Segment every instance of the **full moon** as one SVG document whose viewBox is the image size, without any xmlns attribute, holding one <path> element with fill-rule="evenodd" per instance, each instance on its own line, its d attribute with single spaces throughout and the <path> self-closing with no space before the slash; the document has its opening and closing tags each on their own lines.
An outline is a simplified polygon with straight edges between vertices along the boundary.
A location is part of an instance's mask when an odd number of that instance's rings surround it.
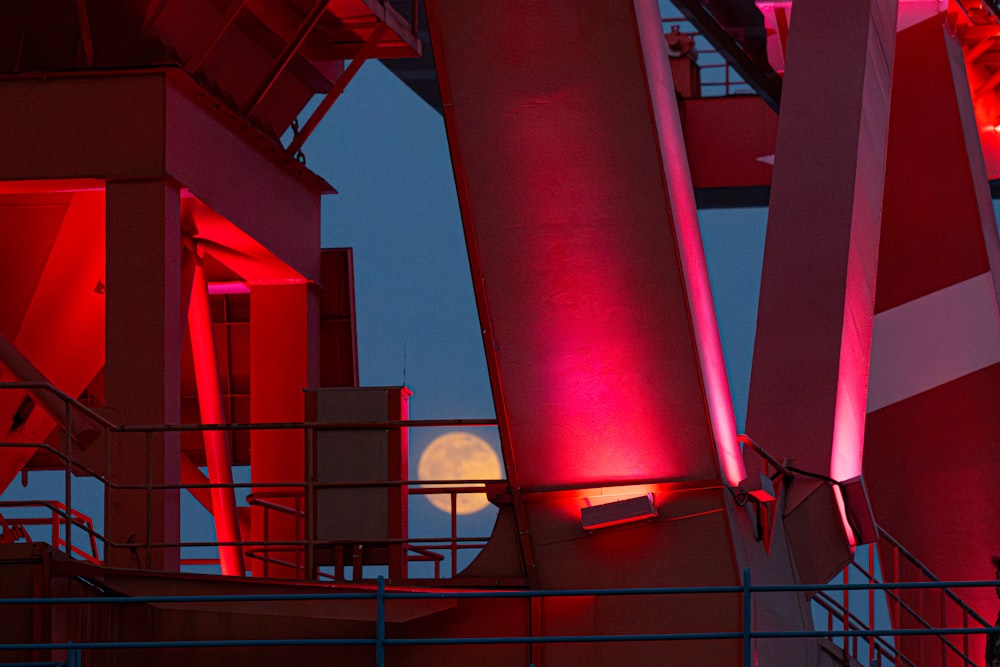
<svg viewBox="0 0 1000 667">
<path fill-rule="evenodd" d="M 425 480 L 501 479 L 502 474 L 500 462 L 492 447 L 479 437 L 465 432 L 450 432 L 435 439 L 429 444 L 420 457 L 418 465 L 418 479 Z M 485 493 L 463 493 L 456 496 L 456 511 L 459 515 L 475 513 L 485 508 L 489 503 Z M 424 496 L 438 509 L 446 513 L 451 513 L 451 497 L 443 493 Z M 473 488 L 484 486 L 482 484 L 468 485 Z"/>
</svg>

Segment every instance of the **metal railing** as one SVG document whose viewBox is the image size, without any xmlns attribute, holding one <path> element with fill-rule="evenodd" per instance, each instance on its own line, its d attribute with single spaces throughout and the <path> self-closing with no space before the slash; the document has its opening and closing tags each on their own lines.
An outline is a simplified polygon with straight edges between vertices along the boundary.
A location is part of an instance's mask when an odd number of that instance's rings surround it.
<svg viewBox="0 0 1000 667">
<path fill-rule="evenodd" d="M 604 589 L 476 591 L 445 590 L 423 591 L 387 589 L 384 578 L 379 577 L 373 589 L 328 593 L 275 593 L 259 595 L 177 595 L 83 598 L 0 598 L 0 606 L 115 605 L 226 603 L 236 604 L 257 601 L 298 601 L 303 603 L 321 601 L 366 600 L 375 602 L 375 612 L 369 621 L 368 632 L 354 637 L 329 637 L 262 639 L 185 639 L 181 637 L 151 641 L 92 641 L 85 638 L 59 642 L 0 642 L 0 653 L 16 651 L 73 651 L 78 653 L 96 650 L 155 649 L 191 650 L 227 647 L 335 646 L 368 646 L 374 649 L 374 662 L 377 667 L 384 667 L 386 647 L 462 645 L 523 645 L 526 649 L 541 644 L 715 641 L 739 642 L 744 666 L 751 667 L 755 658 L 755 641 L 760 639 L 877 640 L 933 636 L 967 638 L 992 632 L 990 627 L 948 627 L 841 629 L 785 631 L 754 630 L 753 599 L 763 594 L 789 592 L 824 595 L 831 598 L 836 594 L 860 591 L 868 593 L 934 590 L 995 586 L 995 581 L 910 582 L 890 584 L 874 583 L 813 585 L 752 585 L 750 569 L 744 569 L 742 585 L 683 587 Z M 390 637 L 386 627 L 386 607 L 397 601 L 484 599 L 519 599 L 527 602 L 556 598 L 593 598 L 604 597 L 683 596 L 688 595 L 739 595 L 743 612 L 740 627 L 716 631 L 688 632 L 646 632 L 644 626 L 629 634 L 505 635 Z M 898 653 L 892 656 L 893 664 L 916 664 L 911 662 L 898 662 Z M 885 665 L 881 658 L 871 660 L 870 665 Z"/>
<path fill-rule="evenodd" d="M 46 444 L 0 443 L 0 447 L 34 447 L 60 463 L 65 479 L 65 501 L 0 501 L 7 526 L 31 527 L 49 526 L 52 546 L 72 555 L 99 564 L 101 549 L 120 548 L 143 553 L 148 568 L 156 549 L 229 546 L 217 541 L 154 542 L 148 528 L 144 542 L 117 543 L 95 530 L 93 522 L 73 506 L 73 472 L 91 476 L 110 489 L 140 491 L 145 497 L 148 527 L 155 494 L 169 491 L 225 487 L 250 490 L 250 504 L 259 507 L 266 527 L 273 513 L 294 517 L 298 529 L 293 540 L 271 540 L 265 527 L 263 540 L 232 543 L 264 564 L 264 571 L 294 572 L 296 578 L 344 581 L 373 580 L 358 558 L 348 577 L 344 566 L 327 573 L 316 566 L 317 549 L 342 549 L 346 554 L 359 547 L 402 547 L 406 563 L 432 563 L 435 580 L 441 579 L 441 564 L 450 557 L 452 578 L 458 573 L 459 552 L 483 548 L 488 538 L 459 536 L 456 507 L 459 494 L 483 492 L 486 484 L 506 485 L 503 480 L 439 480 L 323 483 L 312 479 L 286 482 L 215 484 L 155 484 L 149 474 L 143 484 L 120 484 L 73 460 L 72 416 L 75 410 L 104 428 L 105 466 L 110 460 L 111 433 L 140 433 L 146 436 L 146 456 L 150 456 L 154 433 L 218 430 L 293 430 L 306 432 L 305 456 L 311 460 L 318 439 L 307 435 L 327 429 L 368 429 L 407 428 L 411 426 L 482 425 L 482 420 L 431 420 L 402 422 L 333 424 L 320 422 L 218 425 L 116 426 L 64 394 L 41 383 L 0 383 L 0 389 L 49 391 L 65 403 L 63 452 Z M 872 550 L 865 565 L 856 559 L 844 572 L 843 583 L 820 587 L 754 587 L 755 592 L 806 590 L 816 592 L 815 602 L 827 615 L 827 629 L 816 634 L 833 640 L 848 654 L 873 665 L 920 665 L 886 638 L 902 636 L 935 636 L 943 663 L 951 656 L 970 666 L 976 664 L 969 656 L 969 637 L 990 627 L 989 623 L 890 536 L 880 530 L 882 557 L 891 559 L 898 579 L 904 564 L 923 580 L 901 584 L 880 584 Z M 452 510 L 450 535 L 444 538 L 350 539 L 331 541 L 318 540 L 309 514 L 317 508 L 316 493 L 324 488 L 405 488 L 410 495 L 448 494 Z M 878 629 L 875 603 L 878 590 L 885 599 L 898 630 Z M 900 591 L 937 591 L 938 598 L 928 615 L 918 593 L 916 605 Z M 761 450 L 767 472 L 777 477 L 793 474 Z M 11 517 L 9 510 L 15 507 L 41 509 L 48 517 Z M 849 592 L 867 590 L 867 606 L 859 610 Z M 73 532 L 86 535 L 86 547 L 73 543 Z M 214 559 L 191 559 L 201 564 L 218 561 Z M 857 575 L 865 580 L 863 584 L 851 583 Z M 983 584 L 956 582 L 956 587 Z M 942 623 L 954 625 L 940 632 Z M 830 594 L 842 591 L 842 600 Z"/>
<path fill-rule="evenodd" d="M 921 578 L 915 582 L 926 586 L 892 588 L 893 584 L 884 584 L 878 575 L 874 544 L 859 552 L 840 577 L 844 585 L 857 584 L 856 578 L 862 578 L 862 589 L 855 587 L 817 591 L 812 603 L 826 615 L 826 629 L 831 632 L 837 629 L 854 633 L 833 642 L 848 655 L 867 666 L 921 667 L 927 661 L 928 643 L 936 651 L 941 665 L 960 665 L 974 667 L 980 662 L 971 656 L 969 640 L 972 635 L 992 625 L 974 610 L 949 587 L 934 576 L 885 531 L 880 529 L 878 552 L 882 557 L 894 561 L 897 573 L 900 563 L 906 563 Z M 942 624 L 970 631 L 957 637 L 947 634 L 928 633 L 917 648 L 918 655 L 908 653 L 890 641 L 891 636 L 871 633 L 883 619 L 890 619 L 894 627 L 930 630 Z M 919 603 L 926 594 L 935 598 L 929 608 L 935 612 L 935 619 L 929 619 Z M 860 591 L 866 594 L 860 602 L 851 595 Z M 868 556 L 863 560 L 859 557 L 862 552 Z"/>
<path fill-rule="evenodd" d="M 126 549 L 141 555 L 140 562 L 151 568 L 157 550 L 241 547 L 249 559 L 263 563 L 264 576 L 306 579 L 347 579 L 345 568 L 332 575 L 317 567 L 317 550 L 343 549 L 363 545 L 369 548 L 401 545 L 406 555 L 406 563 L 431 563 L 435 579 L 441 579 L 443 563 L 450 560 L 449 576 L 458 574 L 459 553 L 480 551 L 489 536 L 462 536 L 458 527 L 456 506 L 459 495 L 483 493 L 485 485 L 506 485 L 506 480 L 399 480 L 364 482 L 321 482 L 309 474 L 319 444 L 316 434 L 330 430 L 375 430 L 450 427 L 493 427 L 496 421 L 484 419 L 417 420 L 354 423 L 296 422 L 237 424 L 116 425 L 73 398 L 44 382 L 0 382 L 0 391 L 47 392 L 67 406 L 60 420 L 64 426 L 61 449 L 42 443 L 0 443 L 0 449 L 33 449 L 44 453 L 49 461 L 57 461 L 64 476 L 64 501 L 2 501 L 0 508 L 25 510 L 44 506 L 52 511 L 46 519 L 35 516 L 16 517 L 8 513 L 7 519 L 25 528 L 46 526 L 52 530 L 51 544 L 58 549 L 99 564 L 108 549 Z M 276 431 L 303 433 L 306 479 L 272 482 L 157 484 L 151 475 L 155 435 L 169 433 Z M 315 522 L 318 494 L 326 489 L 402 488 L 410 496 L 443 495 L 449 497 L 452 510 L 449 534 L 428 538 L 406 537 L 395 539 L 354 539 L 349 535 L 334 541 L 317 538 Z M 193 491 L 226 488 L 247 492 L 249 505 L 262 509 L 263 538 L 232 543 L 216 541 L 154 541 L 152 532 L 154 499 L 161 494 L 183 490 Z M 119 542 L 96 530 L 92 520 L 73 506 L 73 480 L 76 475 L 91 477 L 106 489 L 141 492 L 144 496 L 146 535 L 134 542 Z M 112 436 L 118 434 L 139 434 L 145 437 L 144 453 L 148 473 L 143 484 L 120 483 L 74 458 L 73 415 L 77 413 L 102 430 L 89 446 L 96 447 L 98 439 L 103 440 L 103 457 L 90 453 L 90 459 L 103 458 L 105 470 L 110 470 Z M 269 527 L 276 514 L 295 517 L 296 530 L 294 539 L 273 539 Z M 181 564 L 188 566 L 216 564 L 217 558 L 181 558 Z M 73 542 L 73 532 L 85 534 L 86 550 Z M 363 579 L 360 569 L 351 568 L 350 580 Z"/>
<path fill-rule="evenodd" d="M 244 547 L 247 557 L 264 563 L 264 577 L 289 578 L 287 567 L 299 573 L 293 578 L 310 579 L 359 580 L 363 578 L 359 571 L 332 576 L 315 566 L 315 552 L 320 549 L 336 549 L 364 545 L 369 548 L 400 544 L 407 551 L 407 563 L 431 562 L 434 569 L 434 579 L 441 579 L 441 564 L 450 559 L 450 576 L 454 577 L 459 571 L 459 553 L 467 551 L 480 551 L 489 537 L 460 535 L 455 508 L 459 495 L 484 493 L 479 484 L 504 484 L 503 480 L 470 480 L 459 483 L 452 480 L 398 480 L 383 482 L 342 482 L 288 481 L 264 483 L 252 482 L 225 484 L 119 484 L 75 462 L 70 463 L 62 452 L 48 445 L 41 444 L 34 447 L 60 460 L 67 460 L 67 467 L 88 475 L 107 488 L 143 492 L 148 515 L 156 494 L 170 491 L 221 488 L 248 491 L 247 499 L 250 506 L 262 509 L 262 539 L 229 543 L 214 541 L 183 541 L 156 542 L 148 531 L 145 540 L 134 542 L 118 542 L 97 531 L 91 518 L 68 504 L 55 500 L 22 500 L 0 501 L 0 511 L 9 523 L 26 528 L 45 526 L 51 534 L 50 545 L 99 565 L 108 548 L 128 549 L 144 554 L 144 561 L 149 568 L 156 550 L 182 548 L 216 548 L 226 546 Z M 449 497 L 452 509 L 449 534 L 430 538 L 410 537 L 397 539 L 345 538 L 337 540 L 324 540 L 317 537 L 305 510 L 306 496 L 326 489 L 385 488 L 404 487 L 410 496 L 444 495 Z M 294 517 L 297 534 L 294 539 L 273 539 L 270 528 L 275 514 Z M 48 509 L 48 517 L 12 515 L 10 509 L 28 510 L 34 508 Z M 209 565 L 219 563 L 217 558 L 181 559 L 182 565 Z M 71 526 L 86 536 L 87 550 L 73 542 Z M 0 443 L 0 449 L 24 447 L 19 443 Z M 72 475 L 66 487 L 72 488 Z M 217 428 L 240 428 L 244 425 Z M 153 522 L 147 517 L 147 528 Z"/>
<path fill-rule="evenodd" d="M 697 57 L 694 62 L 698 72 L 699 97 L 723 97 L 735 95 L 755 95 L 754 91 L 725 59 L 721 53 L 684 17 L 666 17 L 661 20 L 664 27 L 668 30 L 674 26 L 678 26 L 682 35 L 693 38 Z"/>
<path fill-rule="evenodd" d="M 9 529 L 17 536 L 21 537 L 27 541 L 31 541 L 29 526 L 44 526 L 49 529 L 50 537 L 49 544 L 61 551 L 77 556 L 95 564 L 101 564 L 97 533 L 89 516 L 75 509 L 70 510 L 65 504 L 55 500 L 39 500 L 35 501 L 0 501 L 0 509 L 15 508 L 23 509 L 36 508 L 47 510 L 47 516 L 23 516 L 11 518 L 0 513 L 0 525 L 5 526 L 5 533 Z M 89 536 L 88 544 L 89 550 L 68 543 L 65 536 L 71 532 L 70 525 L 75 525 Z"/>
</svg>

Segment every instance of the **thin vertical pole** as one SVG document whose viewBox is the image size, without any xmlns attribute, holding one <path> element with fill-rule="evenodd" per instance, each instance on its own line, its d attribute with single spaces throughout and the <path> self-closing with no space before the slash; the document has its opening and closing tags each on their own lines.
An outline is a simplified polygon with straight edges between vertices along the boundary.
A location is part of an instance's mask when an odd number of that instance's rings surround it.
<svg viewBox="0 0 1000 667">
<path fill-rule="evenodd" d="M 843 629 L 845 632 L 850 630 L 850 592 L 846 587 L 843 593 Z M 843 650 L 845 656 L 849 654 L 852 644 L 855 648 L 856 654 L 856 639 L 845 636 L 843 642 Z M 850 564 L 843 571 L 843 582 L 845 585 L 850 583 Z"/>
<path fill-rule="evenodd" d="M 874 543 L 867 546 L 868 552 L 868 583 L 873 586 L 876 582 L 875 571 L 875 566 L 876 548 Z M 875 626 L 875 590 L 872 586 L 868 591 L 868 630 L 874 630 Z M 872 636 L 868 639 L 869 651 L 869 661 L 873 660 L 875 654 L 876 638 Z"/>
<path fill-rule="evenodd" d="M 966 664 L 970 664 L 968 658 L 970 650 L 969 649 L 969 635 L 967 632 L 963 634 L 963 648 L 965 656 Z M 968 630 L 969 628 L 969 615 L 967 610 L 963 608 L 963 629 Z"/>
<path fill-rule="evenodd" d="M 376 642 L 375 646 L 376 658 L 376 667 L 384 667 L 385 662 L 384 655 L 385 623 L 385 601 L 384 597 L 385 589 L 385 583 L 383 575 L 378 575 L 377 587 Z"/>
<path fill-rule="evenodd" d="M 104 486 L 105 496 L 107 493 L 107 489 L 110 477 L 111 465 L 111 430 L 108 428 L 104 428 L 104 466 L 103 475 L 99 478 Z M 106 541 L 102 541 L 101 557 L 102 562 L 106 562 L 108 557 L 108 546 Z"/>
<path fill-rule="evenodd" d="M 743 661 L 744 667 L 752 667 L 751 615 L 752 611 L 750 588 L 751 586 L 751 577 L 750 568 L 746 567 L 743 572 L 742 592 L 743 598 Z"/>
<path fill-rule="evenodd" d="M 187 316 L 194 366 L 199 411 L 203 423 L 220 424 L 226 420 L 222 401 L 217 358 L 207 281 L 201 257 L 195 257 Z M 237 507 L 233 482 L 230 448 L 226 431 L 211 429 L 202 432 L 206 460 L 211 488 L 212 510 L 222 574 L 230 576 L 243 576 L 245 572 Z"/>
<path fill-rule="evenodd" d="M 315 490 L 314 484 L 317 438 L 315 429 L 306 429 L 305 434 L 305 463 L 304 461 L 306 484 L 305 511 L 304 519 L 306 536 L 305 573 L 305 579 L 318 579 L 315 563 L 316 518 L 315 514 L 316 500 L 314 496 Z"/>
<path fill-rule="evenodd" d="M 896 574 L 896 583 L 902 582 L 903 578 L 900 573 L 899 568 L 899 547 L 893 544 L 892 551 L 892 562 L 893 570 Z M 896 594 L 893 598 L 893 604 L 896 608 L 896 627 L 903 627 L 903 620 L 900 615 L 902 612 L 899 598 L 903 595 L 903 591 L 897 588 Z M 896 643 L 896 662 L 895 667 L 900 667 L 902 656 L 903 651 L 898 640 Z"/>
<path fill-rule="evenodd" d="M 939 604 L 939 611 L 940 615 L 938 627 L 947 627 L 947 609 L 945 592 L 946 592 L 944 588 L 938 588 Z M 940 637 L 941 651 L 941 665 L 947 665 L 947 659 L 948 655 L 947 650 L 948 644 L 943 636 Z"/>
<path fill-rule="evenodd" d="M 145 566 L 147 570 L 152 568 L 152 522 L 153 518 L 152 501 L 152 495 L 153 473 L 152 463 L 153 435 L 150 430 L 146 434 L 146 487 L 145 491 L 146 503 L 146 537 L 145 542 L 146 562 Z"/>
<path fill-rule="evenodd" d="M 451 562 L 452 577 L 457 576 L 457 557 L 458 553 L 457 544 L 457 492 L 453 489 L 450 494 L 451 508 L 451 554 L 452 564 Z"/>
<path fill-rule="evenodd" d="M 66 553 L 72 559 L 72 522 L 73 518 L 72 507 L 72 428 L 71 420 L 72 406 L 68 401 L 65 406 L 65 440 L 66 462 L 65 495 L 65 508 L 66 516 L 65 539 Z"/>
</svg>

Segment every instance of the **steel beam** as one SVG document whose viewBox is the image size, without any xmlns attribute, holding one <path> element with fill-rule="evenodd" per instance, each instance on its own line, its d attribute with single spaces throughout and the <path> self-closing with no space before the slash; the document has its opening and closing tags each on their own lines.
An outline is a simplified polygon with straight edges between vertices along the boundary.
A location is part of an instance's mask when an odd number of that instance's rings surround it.
<svg viewBox="0 0 1000 667">
<path fill-rule="evenodd" d="M 205 271 L 201 259 L 192 257 L 194 264 L 187 318 L 193 357 L 201 422 L 207 424 L 221 424 L 226 422 L 220 388 L 213 327 Z M 218 486 L 211 489 L 212 509 L 218 541 L 224 545 L 240 542 L 240 533 L 234 489 L 230 486 L 233 482 L 230 447 L 226 431 L 207 430 L 202 433 L 210 483 Z M 244 566 L 241 547 L 236 546 L 219 546 L 222 574 L 232 576 L 244 576 Z"/>
</svg>

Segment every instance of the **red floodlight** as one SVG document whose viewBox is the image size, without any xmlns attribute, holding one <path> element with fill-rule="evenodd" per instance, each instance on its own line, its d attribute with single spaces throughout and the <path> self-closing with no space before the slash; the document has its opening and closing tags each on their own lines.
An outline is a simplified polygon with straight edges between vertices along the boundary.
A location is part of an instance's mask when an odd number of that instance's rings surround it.
<svg viewBox="0 0 1000 667">
<path fill-rule="evenodd" d="M 652 492 L 643 495 L 598 505 L 592 505 L 581 508 L 581 521 L 584 529 L 590 531 L 628 523 L 638 522 L 656 517 L 657 513 L 654 506 Z"/>
</svg>

